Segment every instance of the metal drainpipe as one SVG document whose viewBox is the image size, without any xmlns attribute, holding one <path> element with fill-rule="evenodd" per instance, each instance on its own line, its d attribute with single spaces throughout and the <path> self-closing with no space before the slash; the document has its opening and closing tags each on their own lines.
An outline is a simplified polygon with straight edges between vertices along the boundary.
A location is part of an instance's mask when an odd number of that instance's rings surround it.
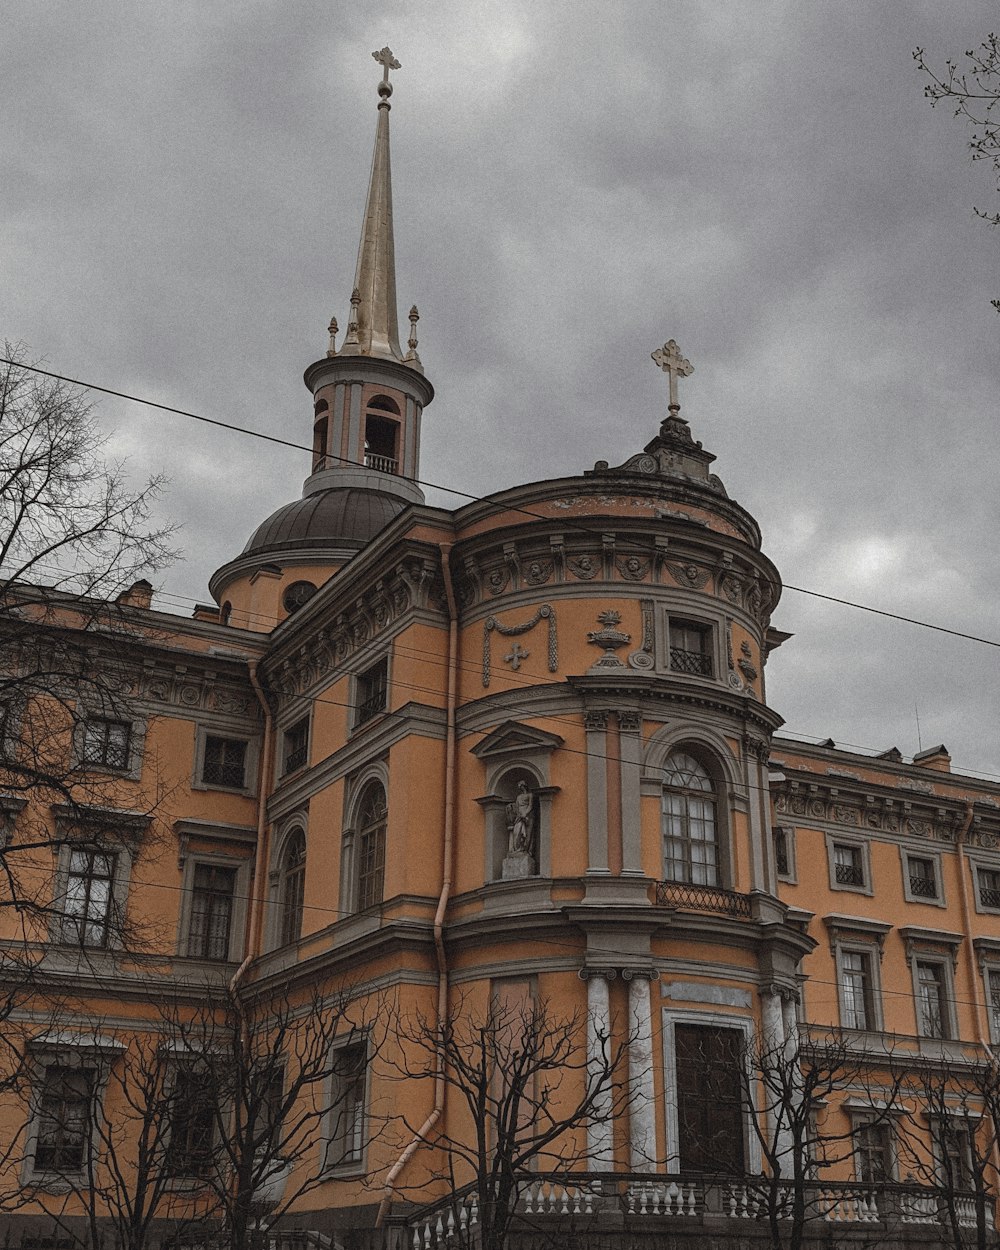
<svg viewBox="0 0 1000 1250">
<path fill-rule="evenodd" d="M 452 885 L 454 832 L 457 677 L 458 669 L 458 617 L 449 561 L 452 543 L 440 543 L 441 563 L 449 617 L 444 815 L 443 880 L 435 916 L 433 932 L 438 968 L 438 986 L 436 1026 L 439 1036 L 447 1018 L 449 973 L 443 938 L 444 922 Z M 432 1110 L 386 1176 L 384 1191 L 374 1226 L 381 1227 L 393 1201 L 396 1181 L 411 1158 L 440 1120 L 444 1111 L 446 1088 L 443 1054 L 438 1046 L 435 1056 L 434 1104 Z"/>
<path fill-rule="evenodd" d="M 267 828 L 266 809 L 267 787 L 272 767 L 273 751 L 272 713 L 258 678 L 258 661 L 252 658 L 248 663 L 250 682 L 264 714 L 263 747 L 258 784 L 258 815 L 254 871 L 249 902 L 250 920 L 243 959 L 230 981 L 230 994 L 234 993 L 247 968 L 258 952 L 264 900 L 262 886 L 266 864 L 266 834 Z"/>
</svg>

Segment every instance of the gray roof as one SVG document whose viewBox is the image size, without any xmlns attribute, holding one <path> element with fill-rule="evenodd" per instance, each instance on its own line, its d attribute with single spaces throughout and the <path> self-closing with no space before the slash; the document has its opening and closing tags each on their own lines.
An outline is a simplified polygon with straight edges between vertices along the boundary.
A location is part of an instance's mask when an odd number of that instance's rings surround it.
<svg viewBox="0 0 1000 1250">
<path fill-rule="evenodd" d="M 245 554 L 323 547 L 363 546 L 406 508 L 408 502 L 398 497 L 377 491 L 355 488 L 333 488 L 314 493 L 279 508 L 256 529 L 243 550 Z"/>
</svg>

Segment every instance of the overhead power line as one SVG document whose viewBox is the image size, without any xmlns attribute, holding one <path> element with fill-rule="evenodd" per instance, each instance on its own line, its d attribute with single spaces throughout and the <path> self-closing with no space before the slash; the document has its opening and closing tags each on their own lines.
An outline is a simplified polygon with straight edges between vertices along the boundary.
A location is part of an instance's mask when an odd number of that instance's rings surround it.
<svg viewBox="0 0 1000 1250">
<path fill-rule="evenodd" d="M 313 454 L 312 446 L 265 433 L 254 429 L 171 406 L 123 391 L 63 375 L 15 360 L 0 356 L 0 362 L 85 389 L 120 398 L 242 435 L 259 439 L 277 445 Z M 1000 649 L 1000 640 L 995 640 L 866 604 L 783 582 L 783 589 L 865 612 Z M 471 502 L 500 503 L 496 495 L 478 495 L 425 479 L 413 478 L 416 484 L 447 493 Z M 502 500 L 504 508 L 537 520 L 551 521 L 550 517 Z M 563 521 L 564 527 L 593 537 L 594 531 L 566 517 Z M 348 458 L 326 453 L 323 459 L 360 467 L 365 466 Z M 632 539 L 630 545 L 645 553 L 651 550 Z"/>
</svg>

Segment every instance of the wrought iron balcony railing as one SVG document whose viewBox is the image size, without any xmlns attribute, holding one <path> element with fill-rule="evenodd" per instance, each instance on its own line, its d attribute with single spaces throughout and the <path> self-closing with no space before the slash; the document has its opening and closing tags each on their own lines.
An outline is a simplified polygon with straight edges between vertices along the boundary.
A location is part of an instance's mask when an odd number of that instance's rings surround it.
<svg viewBox="0 0 1000 1250">
<path fill-rule="evenodd" d="M 712 655 L 701 652 L 688 650 L 678 647 L 670 646 L 670 668 L 674 671 L 708 677 L 712 677 Z"/>
<path fill-rule="evenodd" d="M 717 912 L 739 918 L 748 919 L 752 917 L 750 896 L 719 887 L 672 881 L 663 881 L 656 884 L 656 904 L 663 906 L 671 906 L 702 911 Z"/>
</svg>

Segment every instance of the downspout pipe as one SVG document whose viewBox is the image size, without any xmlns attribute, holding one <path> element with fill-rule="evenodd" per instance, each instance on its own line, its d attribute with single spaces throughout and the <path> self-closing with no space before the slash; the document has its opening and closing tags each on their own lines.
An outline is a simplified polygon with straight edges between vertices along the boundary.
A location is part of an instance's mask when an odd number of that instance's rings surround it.
<svg viewBox="0 0 1000 1250">
<path fill-rule="evenodd" d="M 244 958 L 231 979 L 229 989 L 234 997 L 238 985 L 252 961 L 259 953 L 263 917 L 264 895 L 263 884 L 266 867 L 267 818 L 266 813 L 267 788 L 272 769 L 274 745 L 272 712 L 259 680 L 257 659 L 250 659 L 248 665 L 250 682 L 264 715 L 263 748 L 258 780 L 255 862 L 249 902 L 249 926 L 244 948 Z"/>
<path fill-rule="evenodd" d="M 442 861 L 442 886 L 434 919 L 433 936 L 437 960 L 438 980 L 436 1027 L 439 1039 L 447 1020 L 449 972 L 443 937 L 444 925 L 453 882 L 453 857 L 455 818 L 456 722 L 458 666 L 458 616 L 450 565 L 451 543 L 440 543 L 441 563 L 449 620 L 447 678 L 444 816 L 444 831 Z M 445 1107 L 446 1086 L 443 1055 L 439 1044 L 435 1051 L 434 1103 L 431 1111 L 386 1176 L 383 1195 L 374 1226 L 381 1227 L 392 1205 L 398 1178 L 412 1157 L 441 1120 Z"/>
</svg>

